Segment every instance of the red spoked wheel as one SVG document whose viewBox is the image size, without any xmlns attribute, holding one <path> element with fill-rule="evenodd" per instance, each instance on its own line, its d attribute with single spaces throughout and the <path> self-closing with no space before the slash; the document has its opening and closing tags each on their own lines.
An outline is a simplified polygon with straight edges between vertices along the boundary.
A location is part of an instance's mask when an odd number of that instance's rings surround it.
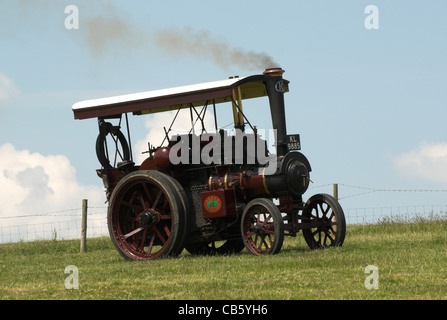
<svg viewBox="0 0 447 320">
<path fill-rule="evenodd" d="M 241 227 L 242 236 L 246 249 L 251 253 L 255 255 L 260 255 L 275 254 L 280 251 L 283 243 L 284 235 L 284 226 L 282 216 L 278 208 L 270 199 L 262 198 L 251 200 L 246 206 L 242 216 Z"/>
<path fill-rule="evenodd" d="M 346 230 L 346 224 L 343 210 L 338 201 L 333 197 L 327 194 L 317 194 L 308 199 L 303 210 L 303 222 L 309 225 L 308 227 L 303 229 L 303 235 L 308 246 L 313 249 L 341 246 L 344 241 Z"/>
<path fill-rule="evenodd" d="M 124 177 L 116 186 L 111 196 L 108 214 L 108 221 L 110 237 L 117 251 L 127 260 L 151 260 L 156 258 L 179 254 L 183 248 L 186 229 L 186 215 L 180 194 L 176 190 L 172 177 L 166 175 L 157 171 L 136 171 Z"/>
</svg>

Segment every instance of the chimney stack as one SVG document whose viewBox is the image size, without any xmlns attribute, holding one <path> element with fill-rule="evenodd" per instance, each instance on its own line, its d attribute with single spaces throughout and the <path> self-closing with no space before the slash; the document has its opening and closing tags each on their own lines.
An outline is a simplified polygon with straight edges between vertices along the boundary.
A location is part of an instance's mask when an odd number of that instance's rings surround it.
<svg viewBox="0 0 447 320">
<path fill-rule="evenodd" d="M 285 114 L 284 95 L 288 82 L 287 80 L 283 80 L 282 75 L 285 71 L 280 68 L 270 68 L 265 70 L 263 74 L 266 76 L 266 87 L 270 105 L 273 129 L 276 129 L 276 141 L 277 155 L 278 157 L 283 156 L 288 152 L 287 143 L 287 135 Z"/>
</svg>

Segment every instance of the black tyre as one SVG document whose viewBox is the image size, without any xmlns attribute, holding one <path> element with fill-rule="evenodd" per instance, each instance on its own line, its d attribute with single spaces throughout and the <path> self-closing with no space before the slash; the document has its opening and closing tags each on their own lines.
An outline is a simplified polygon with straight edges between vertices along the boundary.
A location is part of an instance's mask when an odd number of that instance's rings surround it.
<svg viewBox="0 0 447 320">
<path fill-rule="evenodd" d="M 169 183 L 171 183 L 176 192 L 180 198 L 182 205 L 184 213 L 184 223 L 181 225 L 179 225 L 180 232 L 183 236 L 183 240 L 181 242 L 183 245 L 179 247 L 176 252 L 173 252 L 173 255 L 178 255 L 184 250 L 184 246 L 187 242 L 187 240 L 189 233 L 189 221 L 191 218 L 191 209 L 189 203 L 188 197 L 184 189 L 180 183 L 176 179 L 169 177 Z"/>
</svg>

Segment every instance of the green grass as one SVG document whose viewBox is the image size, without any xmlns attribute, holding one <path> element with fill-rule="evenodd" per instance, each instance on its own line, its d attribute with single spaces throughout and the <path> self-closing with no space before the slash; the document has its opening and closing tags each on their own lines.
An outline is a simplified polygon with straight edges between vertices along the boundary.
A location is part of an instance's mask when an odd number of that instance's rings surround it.
<svg viewBox="0 0 447 320">
<path fill-rule="evenodd" d="M 255 257 L 244 251 L 237 255 L 212 257 L 192 256 L 185 251 L 178 257 L 145 262 L 130 262 L 123 260 L 116 251 L 108 238 L 87 239 L 88 253 L 79 254 L 79 240 L 56 240 L 0 244 L 0 299 L 191 299 L 196 300 L 221 299 L 292 299 L 447 299 L 447 219 L 409 223 L 388 220 L 376 225 L 348 225 L 344 247 L 310 251 L 301 235 L 294 238 L 286 238 L 281 253 L 275 256 Z M 64 272 L 67 265 L 75 265 L 79 271 L 79 289 L 66 290 L 64 283 L 67 276 Z M 379 271 L 379 289 L 365 289 L 365 268 L 369 265 L 376 265 Z"/>
</svg>

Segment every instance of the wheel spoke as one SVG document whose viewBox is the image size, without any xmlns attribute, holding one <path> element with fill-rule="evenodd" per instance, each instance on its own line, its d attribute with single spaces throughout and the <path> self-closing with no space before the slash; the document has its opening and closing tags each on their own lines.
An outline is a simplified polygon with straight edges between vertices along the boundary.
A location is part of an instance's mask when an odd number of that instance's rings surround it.
<svg viewBox="0 0 447 320">
<path fill-rule="evenodd" d="M 145 228 L 142 236 L 140 247 L 139 246 L 140 251 L 144 252 L 144 248 L 146 237 L 147 232 L 148 228 Z"/>
<path fill-rule="evenodd" d="M 275 235 L 275 231 L 273 230 L 264 229 L 263 232 L 264 234 L 271 235 Z"/>
<path fill-rule="evenodd" d="M 271 220 L 271 216 L 270 212 L 267 216 L 266 213 L 263 213 L 264 217 L 264 220 L 261 225 L 263 228 L 267 223 L 268 225 L 270 218 Z"/>
<path fill-rule="evenodd" d="M 326 238 L 329 239 L 330 243 L 330 245 L 334 244 L 335 240 L 336 239 L 332 238 L 330 233 L 328 232 L 324 233 L 326 234 Z"/>
<path fill-rule="evenodd" d="M 321 231 L 317 229 L 318 238 L 317 242 L 321 247 Z"/>
<path fill-rule="evenodd" d="M 322 213 L 322 217 L 325 217 L 329 210 L 330 210 L 330 206 L 326 205 L 326 209 L 322 206 L 326 203 L 319 203 L 319 207 L 320 207 Z"/>
<path fill-rule="evenodd" d="M 154 209 L 155 209 L 158 204 L 159 201 L 163 192 L 161 191 L 163 190 L 159 190 L 159 191 L 155 200 L 153 203 L 151 208 Z"/>
<path fill-rule="evenodd" d="M 171 231 L 168 226 L 169 225 L 165 225 L 164 228 L 164 230 L 168 237 L 170 236 L 171 232 Z"/>
<path fill-rule="evenodd" d="M 333 210 L 329 218 L 330 222 L 331 221 L 335 218 L 335 213 Z M 336 224 L 336 220 L 334 223 Z"/>
<path fill-rule="evenodd" d="M 144 198 L 140 192 L 138 192 L 138 198 L 140 202 L 140 204 L 143 209 L 144 210 L 148 209 L 148 205 L 146 200 Z"/>
<path fill-rule="evenodd" d="M 263 238 L 262 237 L 258 237 L 261 238 L 259 240 L 259 244 L 257 248 L 259 251 L 262 251 Z"/>
<path fill-rule="evenodd" d="M 155 234 L 157 235 L 160 240 L 161 240 L 162 244 L 165 244 L 166 243 L 166 239 L 163 236 L 158 229 L 159 228 L 154 227 Z"/>
<path fill-rule="evenodd" d="M 124 200 L 122 200 L 122 204 L 127 207 L 134 209 L 137 209 L 141 211 L 141 209 L 143 209 L 141 205 L 133 204 L 135 203 L 128 202 Z M 132 202 L 132 199 L 131 200 Z"/>
<path fill-rule="evenodd" d="M 129 216 L 125 217 L 125 221 L 128 222 L 138 222 L 139 220 L 138 221 L 138 216 L 134 217 L 127 217 Z"/>
<path fill-rule="evenodd" d="M 161 209 L 162 212 L 165 212 L 168 207 L 169 203 L 168 201 L 163 201 L 163 205 Z M 166 199 L 167 198 L 163 199 L 166 200 Z"/>
<path fill-rule="evenodd" d="M 321 243 L 325 246 L 326 246 L 328 238 L 328 235 L 325 231 L 324 234 L 323 243 Z"/>
<path fill-rule="evenodd" d="M 335 237 L 337 236 L 337 232 L 336 227 L 334 230 L 333 225 L 332 226 L 331 224 L 330 229 Z"/>
<path fill-rule="evenodd" d="M 128 233 L 123 236 L 124 238 L 125 239 L 126 239 L 136 234 L 144 229 L 144 227 L 140 227 Z"/>
<path fill-rule="evenodd" d="M 312 208 L 312 210 L 311 210 L 309 218 L 311 219 L 315 219 L 315 220 L 319 218 L 318 215 L 318 207 L 314 207 L 316 208 Z"/>
<path fill-rule="evenodd" d="M 272 234 L 271 236 L 271 234 L 267 234 L 268 240 L 269 238 L 270 246 L 269 247 L 273 246 Z M 274 236 L 274 233 L 273 234 Z"/>
<path fill-rule="evenodd" d="M 152 250 L 155 238 L 155 235 L 152 235 L 149 245 L 147 252 L 147 254 L 151 254 L 152 252 Z"/>
</svg>

